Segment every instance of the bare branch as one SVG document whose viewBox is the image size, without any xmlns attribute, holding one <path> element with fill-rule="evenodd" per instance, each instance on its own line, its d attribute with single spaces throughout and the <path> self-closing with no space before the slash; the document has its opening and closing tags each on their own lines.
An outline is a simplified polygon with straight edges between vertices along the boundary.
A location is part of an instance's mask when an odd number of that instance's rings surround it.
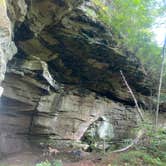
<svg viewBox="0 0 166 166">
<path fill-rule="evenodd" d="M 128 83 L 126 80 L 126 79 L 122 71 L 120 69 L 120 73 L 122 77 L 122 78 L 126 85 L 133 99 L 137 109 L 137 111 L 142 121 L 144 121 L 143 115 L 140 108 L 139 109 L 138 103 L 133 92 Z"/>
<path fill-rule="evenodd" d="M 117 150 L 113 151 L 114 153 L 118 153 L 126 151 L 132 148 L 133 146 L 138 144 L 140 139 L 142 138 L 145 133 L 145 130 L 141 129 L 138 133 L 136 137 L 132 142 L 132 143 L 124 148 Z"/>
<path fill-rule="evenodd" d="M 157 129 L 158 125 L 158 116 L 159 112 L 160 100 L 161 90 L 163 77 L 164 69 L 165 54 L 166 44 L 166 38 L 165 36 L 165 40 L 163 48 L 163 54 L 161 68 L 160 76 L 159 85 L 158 91 L 157 104 L 156 112 L 155 121 L 155 126 Z"/>
</svg>

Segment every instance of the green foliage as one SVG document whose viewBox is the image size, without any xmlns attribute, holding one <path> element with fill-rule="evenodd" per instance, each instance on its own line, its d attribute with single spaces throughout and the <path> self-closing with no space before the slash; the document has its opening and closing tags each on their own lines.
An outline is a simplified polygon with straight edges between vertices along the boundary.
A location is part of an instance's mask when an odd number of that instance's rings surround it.
<svg viewBox="0 0 166 166">
<path fill-rule="evenodd" d="M 155 158 L 151 155 L 147 153 L 146 152 L 146 151 L 141 150 L 139 151 L 131 151 L 127 153 L 124 153 L 120 156 L 118 161 L 115 161 L 115 163 L 113 163 L 118 165 L 120 163 L 127 163 L 127 165 L 130 165 L 135 166 L 139 165 L 148 166 L 146 165 L 153 166 L 164 166 L 165 164 L 165 162 L 161 161 L 161 159 L 159 157 Z"/>
<path fill-rule="evenodd" d="M 51 166 L 51 163 L 50 162 L 46 160 L 47 161 L 44 161 L 40 163 L 36 164 L 36 166 Z"/>
<path fill-rule="evenodd" d="M 62 166 L 62 164 L 61 160 L 54 160 L 52 166 Z"/>
<path fill-rule="evenodd" d="M 122 163 L 126 163 L 126 165 L 130 165 L 135 166 L 139 165 L 144 166 L 165 166 L 166 160 L 166 131 L 163 129 L 159 129 L 156 131 L 154 131 L 154 129 L 153 125 L 144 123 L 139 127 L 146 129 L 146 131 L 145 138 L 143 139 L 141 144 L 139 145 L 133 150 L 126 152 L 120 154 L 117 160 L 114 161 L 112 166 L 118 165 L 122 165 Z"/>
<path fill-rule="evenodd" d="M 101 21 L 108 26 L 110 26 L 111 22 L 110 15 L 111 17 L 109 9 L 101 0 L 92 0 L 93 3 L 97 6 L 98 10 L 97 16 L 100 21 Z"/>
<path fill-rule="evenodd" d="M 161 48 L 155 43 L 154 39 L 154 35 L 152 32 L 152 27 L 154 24 L 154 20 L 158 17 L 164 15 L 164 5 L 163 5 L 155 0 L 113 0 L 108 4 L 104 4 L 103 0 L 91 0 L 97 6 L 98 10 L 97 15 L 98 15 L 98 19 L 111 28 L 113 33 L 114 33 L 114 37 L 117 43 L 117 48 L 118 46 L 122 51 L 126 49 L 134 53 L 139 58 L 140 58 L 143 64 L 146 65 L 150 73 L 154 73 L 158 74 L 159 69 L 161 60 Z"/>
<path fill-rule="evenodd" d="M 62 162 L 59 160 L 54 160 L 53 162 L 49 162 L 47 159 L 46 161 L 44 161 L 40 163 L 36 164 L 36 166 L 62 166 Z"/>
<path fill-rule="evenodd" d="M 147 147 L 147 152 L 154 156 L 155 158 L 159 158 L 160 159 L 164 162 L 166 163 L 166 138 L 165 140 L 166 136 L 166 131 L 159 129 L 161 130 L 156 131 L 158 132 L 153 132 L 148 136 L 151 138 L 150 141 L 150 146 Z"/>
</svg>

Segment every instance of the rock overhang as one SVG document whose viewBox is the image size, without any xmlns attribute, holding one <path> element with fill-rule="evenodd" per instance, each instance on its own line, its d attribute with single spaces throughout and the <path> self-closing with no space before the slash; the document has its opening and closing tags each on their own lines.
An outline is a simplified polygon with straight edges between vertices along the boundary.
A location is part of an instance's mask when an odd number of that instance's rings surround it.
<svg viewBox="0 0 166 166">
<path fill-rule="evenodd" d="M 18 49 L 17 53 L 8 64 L 6 77 L 3 83 L 5 90 L 3 95 L 1 109 L 5 110 L 1 115 L 0 123 L 3 124 L 0 128 L 2 141 L 10 136 L 19 148 L 22 143 L 16 141 L 16 137 L 23 142 L 27 142 L 27 136 L 33 138 L 39 138 L 47 140 L 50 135 L 56 139 L 72 139 L 73 129 L 73 118 L 76 122 L 75 136 L 77 140 L 81 138 L 91 122 L 92 124 L 103 112 L 108 113 L 117 130 L 117 137 L 124 138 L 124 131 L 131 125 L 126 124 L 127 118 L 134 126 L 137 120 L 135 112 L 125 107 L 119 108 L 120 103 L 114 103 L 111 99 L 129 104 L 134 105 L 133 100 L 120 76 L 120 69 L 124 72 L 126 78 L 139 102 L 144 102 L 141 100 L 147 100 L 150 93 L 151 83 L 146 81 L 146 74 L 139 60 L 130 52 L 126 50 L 121 51 L 117 46 L 111 30 L 99 21 L 89 16 L 86 12 L 86 3 L 90 3 L 90 1 L 64 0 L 45 0 L 41 1 L 35 0 L 34 1 L 22 0 L 12 1 L 8 0 L 8 10 L 10 19 L 13 26 L 14 38 L 15 43 Z M 98 113 L 96 116 L 91 116 L 89 112 Z M 9 148 L 6 140 L 5 148 Z M 8 120 L 4 123 L 3 117 Z M 88 117 L 92 120 L 89 124 Z M 59 138 L 58 132 L 62 133 Z M 3 129 L 4 126 L 10 130 Z M 105 96 L 110 99 L 105 100 Z M 24 119 L 26 123 L 23 126 Z M 95 12 L 91 4 L 92 10 Z M 14 55 L 13 51 L 10 55 Z M 96 92 L 95 96 L 92 92 Z M 8 103 L 9 107 L 4 103 Z M 0 141 L 0 146 L 3 145 Z"/>
<path fill-rule="evenodd" d="M 109 97 L 113 96 L 120 99 L 128 101 L 131 100 L 130 95 L 126 96 L 127 90 L 125 87 L 120 75 L 120 69 L 124 72 L 129 83 L 133 90 L 139 95 L 150 95 L 150 88 L 145 85 L 146 81 L 146 74 L 144 71 L 143 67 L 135 55 L 128 51 L 121 51 L 117 46 L 112 33 L 110 29 L 97 20 L 89 16 L 86 12 L 86 3 L 91 3 L 87 1 L 54 1 L 51 0 L 47 1 L 34 1 L 28 4 L 28 9 L 25 18 L 23 22 L 15 26 L 15 41 L 18 48 L 18 53 L 15 57 L 16 61 L 22 61 L 31 60 L 35 56 L 46 62 L 48 64 L 48 68 L 53 78 L 62 83 L 71 85 L 82 86 L 96 92 Z M 95 12 L 95 7 L 91 9 Z"/>
</svg>

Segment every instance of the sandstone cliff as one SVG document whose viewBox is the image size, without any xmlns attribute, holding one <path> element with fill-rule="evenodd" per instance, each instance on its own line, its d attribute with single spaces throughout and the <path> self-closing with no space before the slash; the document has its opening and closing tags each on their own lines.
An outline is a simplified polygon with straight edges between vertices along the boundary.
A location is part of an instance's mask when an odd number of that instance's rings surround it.
<svg viewBox="0 0 166 166">
<path fill-rule="evenodd" d="M 53 143 L 59 146 L 65 145 L 72 140 L 81 140 L 88 129 L 94 123 L 102 116 L 107 117 L 108 121 L 112 127 L 110 131 L 114 133 L 107 140 L 115 139 L 122 139 L 130 136 L 130 129 L 136 126 L 138 118 L 134 107 L 134 103 L 120 75 L 120 70 L 123 71 L 140 104 L 145 104 L 150 94 L 151 83 L 146 80 L 146 74 L 143 67 L 138 59 L 133 54 L 126 50 L 120 51 L 117 46 L 111 31 L 96 18 L 96 8 L 94 4 L 87 0 L 44 0 L 40 1 L 36 0 L 31 1 L 25 0 L 8 0 L 6 3 L 8 10 L 8 19 L 4 6 L 0 6 L 3 10 L 4 15 L 0 18 L 6 22 L 0 22 L 0 38 L 2 42 L 0 45 L 0 81 L 4 80 L 2 85 L 4 90 L 0 105 L 0 152 L 4 153 L 20 151 L 20 149 L 29 145 L 29 141 L 37 143 Z M 17 48 L 17 52 L 15 55 L 16 49 L 11 39 L 11 35 Z M 8 64 L 6 69 L 6 62 L 14 56 Z M 4 73 L 6 70 L 6 75 L 4 79 Z"/>
</svg>

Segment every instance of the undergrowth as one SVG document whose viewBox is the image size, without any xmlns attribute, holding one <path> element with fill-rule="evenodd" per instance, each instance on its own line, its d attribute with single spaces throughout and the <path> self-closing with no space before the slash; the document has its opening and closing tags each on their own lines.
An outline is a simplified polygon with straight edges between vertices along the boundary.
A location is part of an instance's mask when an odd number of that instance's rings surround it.
<svg viewBox="0 0 166 166">
<path fill-rule="evenodd" d="M 152 125 L 144 125 L 144 128 L 146 128 L 146 133 L 144 137 L 140 140 L 140 144 L 134 147 L 132 150 L 125 152 L 119 154 L 116 160 L 114 160 L 112 164 L 108 165 L 111 166 L 119 166 L 123 165 L 128 166 L 165 166 L 166 164 L 166 130 L 162 129 L 158 129 L 156 132 L 153 128 Z"/>
<path fill-rule="evenodd" d="M 45 161 L 44 161 L 40 163 L 36 164 L 36 166 L 63 166 L 61 161 L 59 160 L 55 160 L 52 162 L 51 162 L 47 160 Z"/>
</svg>

